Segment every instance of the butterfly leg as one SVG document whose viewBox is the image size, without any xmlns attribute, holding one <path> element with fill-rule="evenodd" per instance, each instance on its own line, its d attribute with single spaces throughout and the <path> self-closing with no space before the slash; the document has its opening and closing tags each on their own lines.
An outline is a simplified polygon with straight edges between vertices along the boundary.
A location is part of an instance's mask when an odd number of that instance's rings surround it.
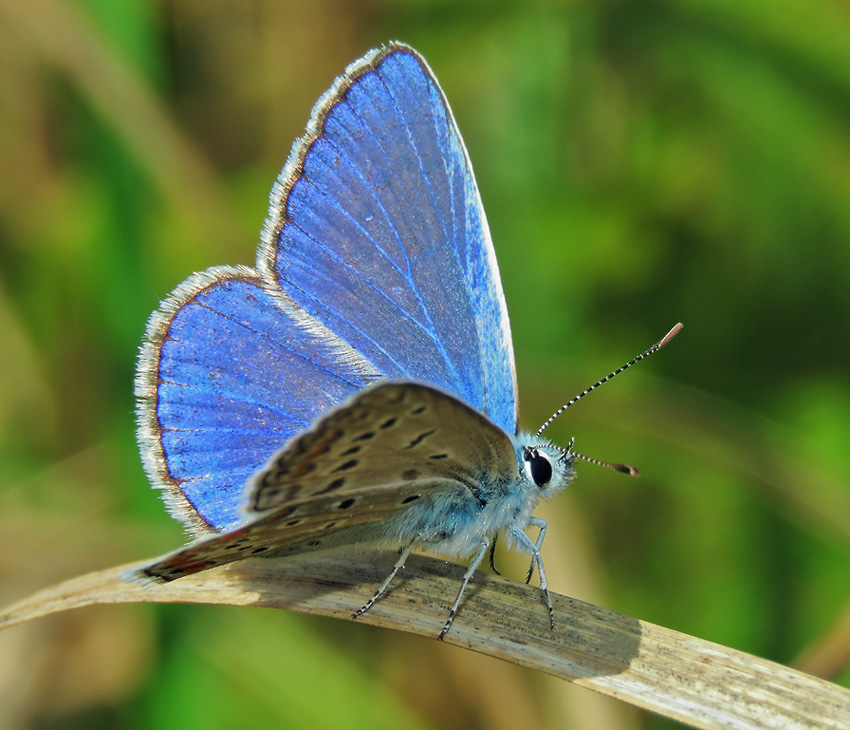
<svg viewBox="0 0 850 730">
<path fill-rule="evenodd" d="M 455 601 L 451 609 L 448 617 L 438 637 L 441 641 L 449 630 L 460 605 L 462 597 L 470 579 L 483 560 L 491 544 L 486 541 L 482 541 L 480 545 L 479 549 L 470 563 L 465 573 Z"/>
<path fill-rule="evenodd" d="M 536 563 L 540 582 L 540 588 L 544 595 L 548 610 L 550 622 L 550 628 L 554 629 L 554 608 L 548 588 L 548 583 L 540 551 L 546 534 L 547 522 L 541 518 L 531 517 L 528 524 L 539 529 L 539 534 L 535 542 L 524 532 L 517 530 L 511 530 L 513 537 L 519 545 L 532 555 L 532 559 L 529 577 Z"/>
<path fill-rule="evenodd" d="M 495 553 L 498 537 L 498 535 L 495 535 L 490 545 L 489 556 L 489 563 L 492 570 L 495 574 L 501 576 L 500 571 L 495 567 L 494 560 Z"/>
<path fill-rule="evenodd" d="M 529 585 L 534 570 L 536 564 L 542 573 L 542 559 L 540 553 L 547 529 L 547 521 L 533 517 L 529 520 L 529 524 L 539 529 L 539 534 L 535 544 L 537 551 L 532 553 L 532 557 L 525 581 Z"/>
<path fill-rule="evenodd" d="M 404 566 L 407 559 L 411 553 L 416 540 L 414 540 L 400 551 L 399 557 L 389 575 L 369 600 L 360 608 L 352 614 L 352 618 L 356 619 L 365 614 L 386 591 L 397 574 Z"/>
</svg>

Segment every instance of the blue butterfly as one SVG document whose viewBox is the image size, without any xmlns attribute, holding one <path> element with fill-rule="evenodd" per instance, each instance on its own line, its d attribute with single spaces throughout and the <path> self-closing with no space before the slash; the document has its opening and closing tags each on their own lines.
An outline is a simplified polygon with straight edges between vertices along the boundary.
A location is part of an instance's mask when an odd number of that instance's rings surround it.
<svg viewBox="0 0 850 730">
<path fill-rule="evenodd" d="M 400 556 L 387 580 L 354 616 L 362 615 L 385 591 L 414 548 L 472 559 L 440 638 L 449 630 L 467 584 L 498 534 L 532 557 L 554 626 L 554 614 L 540 552 L 547 523 L 531 514 L 538 502 L 570 484 L 577 453 L 517 431 L 516 379 L 508 316 L 492 243 L 468 156 L 445 96 L 424 59 L 408 46 L 394 42 L 352 63 L 315 105 L 305 135 L 296 141 L 270 196 L 270 209 L 254 267 L 217 267 L 188 278 L 161 305 L 149 322 L 136 380 L 140 443 L 146 470 L 175 517 L 183 521 L 196 541 L 129 574 L 128 580 L 163 582 L 245 557 L 300 552 L 334 545 L 372 543 L 399 548 Z M 528 527 L 539 528 L 536 540 L 526 534 Z"/>
</svg>

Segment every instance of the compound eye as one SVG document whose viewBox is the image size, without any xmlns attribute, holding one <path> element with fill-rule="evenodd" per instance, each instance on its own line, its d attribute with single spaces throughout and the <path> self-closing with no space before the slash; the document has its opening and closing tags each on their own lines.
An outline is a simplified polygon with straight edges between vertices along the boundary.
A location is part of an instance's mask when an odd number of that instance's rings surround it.
<svg viewBox="0 0 850 730">
<path fill-rule="evenodd" d="M 545 486 L 551 481 L 553 474 L 553 470 L 551 462 L 548 457 L 536 450 L 530 450 L 526 453 L 525 458 L 527 465 L 526 469 L 530 477 L 537 486 L 541 488 Z"/>
</svg>

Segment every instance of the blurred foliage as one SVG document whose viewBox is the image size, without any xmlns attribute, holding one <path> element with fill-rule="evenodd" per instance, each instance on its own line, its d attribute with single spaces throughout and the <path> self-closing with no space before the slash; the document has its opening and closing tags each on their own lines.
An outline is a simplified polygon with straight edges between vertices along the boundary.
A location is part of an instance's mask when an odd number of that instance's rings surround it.
<svg viewBox="0 0 850 730">
<path fill-rule="evenodd" d="M 142 475 L 134 441 L 132 385 L 135 356 L 147 316 L 179 280 L 210 265 L 252 262 L 270 187 L 315 100 L 350 61 L 390 38 L 408 41 L 425 55 L 444 87 L 469 148 L 496 245 L 514 331 L 524 424 L 531 428 L 576 392 L 656 340 L 679 319 L 687 329 L 669 348 L 560 418 L 551 435 L 594 456 L 638 464 L 644 476 L 635 482 L 585 464 L 574 488 L 541 511 L 551 522 L 545 553 L 554 590 L 785 663 L 796 661 L 849 687 L 847 617 L 850 612 L 850 150 L 850 10 L 836 0 L 648 0 L 644 2 L 334 1 L 0 0 L 0 339 L 0 521 L 8 548 L 0 562 L 3 603 L 58 578 L 165 551 L 183 540 Z M 346 623 L 254 610 L 170 607 L 158 610 L 99 609 L 49 620 L 0 635 L 0 725 L 11 728 L 326 727 L 665 727 L 668 723 L 537 675 L 431 642 Z M 503 555 L 504 570 L 521 579 L 524 561 Z"/>
</svg>

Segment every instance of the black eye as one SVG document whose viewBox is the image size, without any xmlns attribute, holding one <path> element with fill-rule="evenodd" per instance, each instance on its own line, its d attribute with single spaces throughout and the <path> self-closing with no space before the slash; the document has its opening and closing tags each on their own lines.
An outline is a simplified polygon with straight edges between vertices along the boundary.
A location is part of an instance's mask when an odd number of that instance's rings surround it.
<svg viewBox="0 0 850 730">
<path fill-rule="evenodd" d="M 535 484 L 539 487 L 543 487 L 549 483 L 553 475 L 552 465 L 549 459 L 538 451 L 534 450 L 529 450 L 524 457 L 528 464 L 528 470 L 531 477 Z"/>
</svg>

